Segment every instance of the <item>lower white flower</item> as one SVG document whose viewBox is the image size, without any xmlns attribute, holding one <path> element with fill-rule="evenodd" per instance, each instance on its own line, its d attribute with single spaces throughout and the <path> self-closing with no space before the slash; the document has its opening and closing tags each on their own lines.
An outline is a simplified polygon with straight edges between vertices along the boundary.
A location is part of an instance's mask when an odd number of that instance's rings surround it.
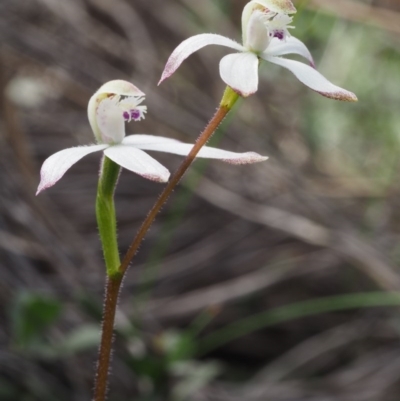
<svg viewBox="0 0 400 401">
<path fill-rule="evenodd" d="M 224 82 L 243 97 L 249 96 L 258 90 L 258 67 L 261 59 L 281 66 L 289 70 L 304 84 L 322 95 L 333 99 L 347 101 L 357 101 L 356 95 L 331 83 L 315 69 L 313 58 L 304 43 L 289 34 L 288 28 L 294 28 L 289 25 L 293 19 L 288 15 L 296 11 L 290 0 L 252 0 L 245 6 L 242 16 L 242 23 L 243 45 L 226 37 L 215 34 L 200 34 L 183 41 L 173 52 L 168 60 L 159 83 L 170 77 L 177 69 L 185 59 L 198 50 L 208 45 L 222 45 L 236 50 L 240 53 L 230 54 L 222 58 L 220 65 L 220 76 Z M 293 60 L 280 57 L 289 54 L 297 54 L 309 61 L 309 65 Z"/>
<path fill-rule="evenodd" d="M 188 155 L 193 146 L 173 139 L 157 136 L 141 134 L 125 136 L 125 122 L 138 121 L 144 118 L 146 106 L 141 105 L 145 95 L 131 83 L 120 80 L 114 80 L 104 84 L 91 98 L 88 105 L 88 118 L 98 144 L 70 148 L 59 151 L 46 159 L 41 168 L 41 178 L 36 194 L 54 185 L 66 172 L 72 166 L 82 158 L 88 154 L 101 151 L 110 159 L 122 167 L 148 179 L 160 182 L 168 181 L 170 174 L 167 169 L 142 150 L 165 152 L 180 155 Z M 263 161 L 268 158 L 253 152 L 241 153 L 236 153 L 208 147 L 203 147 L 196 157 L 218 159 L 233 164 L 245 164 Z"/>
</svg>

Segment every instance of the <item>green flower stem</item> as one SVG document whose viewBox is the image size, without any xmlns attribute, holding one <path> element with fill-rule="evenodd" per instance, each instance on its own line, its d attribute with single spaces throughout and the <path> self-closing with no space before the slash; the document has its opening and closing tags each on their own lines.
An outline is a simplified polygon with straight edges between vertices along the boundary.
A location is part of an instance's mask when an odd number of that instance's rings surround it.
<svg viewBox="0 0 400 401">
<path fill-rule="evenodd" d="M 229 110 L 231 110 L 239 98 L 241 96 L 235 92 L 231 87 L 227 86 L 224 93 L 223 97 L 220 103 L 220 106 L 225 108 Z"/>
<path fill-rule="evenodd" d="M 120 289 L 121 288 L 122 276 L 119 272 L 120 259 L 118 250 L 117 237 L 117 229 L 116 216 L 114 202 L 114 192 L 121 169 L 115 162 L 104 156 L 101 168 L 96 199 L 96 213 L 98 226 L 106 265 L 107 281 L 105 290 L 103 311 L 102 328 L 102 333 L 97 366 L 94 390 L 94 401 L 104 401 L 106 398 L 109 368 L 111 356 L 114 324 Z"/>
<path fill-rule="evenodd" d="M 100 235 L 107 272 L 108 277 L 119 276 L 120 256 L 119 256 L 117 240 L 117 227 L 114 200 L 114 192 L 118 179 L 121 167 L 105 156 L 104 157 L 99 179 L 96 202 L 96 212 L 98 227 Z"/>
<path fill-rule="evenodd" d="M 201 149 L 207 142 L 215 132 L 221 123 L 232 108 L 240 96 L 229 87 L 227 87 L 221 100 L 220 105 L 215 114 L 197 140 L 190 152 L 183 161 L 176 172 L 171 178 L 151 210 L 143 222 L 122 261 L 119 271 L 124 275 L 129 265 L 129 264 L 135 255 L 144 237 L 154 221 L 158 213 L 169 197 L 187 170 L 193 162 L 196 156 Z"/>
</svg>

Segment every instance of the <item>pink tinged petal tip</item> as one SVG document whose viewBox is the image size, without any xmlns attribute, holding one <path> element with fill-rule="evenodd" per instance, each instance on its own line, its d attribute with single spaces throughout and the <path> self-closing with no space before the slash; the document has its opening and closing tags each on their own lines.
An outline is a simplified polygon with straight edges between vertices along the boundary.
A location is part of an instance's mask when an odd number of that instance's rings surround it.
<svg viewBox="0 0 400 401">
<path fill-rule="evenodd" d="M 172 53 L 167 62 L 158 85 L 160 85 L 163 81 L 171 76 L 179 67 L 185 59 L 195 52 L 208 45 L 219 45 L 231 48 L 240 51 L 244 51 L 244 47 L 238 43 L 230 39 L 220 35 L 214 34 L 201 34 L 189 38 L 182 42 Z"/>
<path fill-rule="evenodd" d="M 238 154 L 234 157 L 231 157 L 220 159 L 221 160 L 228 163 L 235 165 L 240 165 L 251 164 L 265 161 L 269 158 L 268 157 L 260 155 L 254 152 L 245 152 L 247 153 Z"/>
<path fill-rule="evenodd" d="M 244 53 L 232 54 L 223 57 L 220 63 L 220 75 L 223 81 L 242 97 L 247 97 L 255 93 L 258 88 L 258 69 L 259 61 L 257 56 L 250 52 L 242 52 Z"/>
<path fill-rule="evenodd" d="M 133 146 L 125 144 L 121 145 L 109 146 L 104 152 L 105 155 L 122 167 L 146 178 L 158 182 L 167 182 L 169 178 L 170 174 L 166 168 L 153 158 L 141 150 Z"/>
<path fill-rule="evenodd" d="M 62 150 L 52 155 L 46 159 L 42 166 L 40 174 L 41 178 L 36 194 L 37 195 L 44 190 L 54 185 L 59 180 L 60 180 L 67 170 L 82 158 L 87 155 L 99 151 L 104 150 L 109 145 L 92 145 L 90 146 L 84 146 L 71 148 Z"/>
<path fill-rule="evenodd" d="M 358 100 L 355 94 L 333 84 L 329 81 L 321 74 L 313 68 L 300 62 L 283 58 L 267 56 L 264 59 L 273 63 L 281 66 L 291 71 L 297 78 L 301 82 L 313 90 L 326 97 L 336 100 L 352 102 L 356 102 Z"/>
</svg>

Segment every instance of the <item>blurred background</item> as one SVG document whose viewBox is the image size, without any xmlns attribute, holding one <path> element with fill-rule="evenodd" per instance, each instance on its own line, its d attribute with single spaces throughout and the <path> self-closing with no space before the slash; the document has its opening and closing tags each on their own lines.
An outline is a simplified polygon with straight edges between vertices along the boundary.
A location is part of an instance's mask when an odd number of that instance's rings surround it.
<svg viewBox="0 0 400 401">
<path fill-rule="evenodd" d="M 396 0 L 298 0 L 293 35 L 308 44 L 318 68 L 329 80 L 358 94 L 359 102 L 351 105 L 326 99 L 306 88 L 286 70 L 264 62 L 258 92 L 238 105 L 221 127 L 210 144 L 237 152 L 254 151 L 271 157 L 267 162 L 246 166 L 197 161 L 158 218 L 129 270 L 120 300 L 109 401 L 350 401 L 399 401 L 400 382 L 400 286 L 399 263 L 400 189 L 398 177 L 400 144 L 400 3 Z M 240 16 L 246 0 L 0 0 L 0 350 L 0 401 L 89 401 L 97 349 L 105 272 L 94 214 L 99 154 L 90 155 L 73 167 L 57 185 L 35 198 L 41 163 L 55 151 L 94 141 L 86 116 L 87 100 L 99 86 L 110 79 L 128 79 L 146 93 L 147 119 L 128 126 L 127 132 L 165 135 L 192 143 L 215 111 L 225 87 L 218 74 L 219 59 L 230 51 L 213 45 L 191 56 L 171 79 L 156 87 L 169 53 L 185 38 L 203 32 L 218 33 L 240 41 Z M 162 186 L 123 171 L 116 195 L 121 253 L 125 251 Z M 181 160 L 177 156 L 158 154 L 154 155 L 173 172 Z"/>
</svg>

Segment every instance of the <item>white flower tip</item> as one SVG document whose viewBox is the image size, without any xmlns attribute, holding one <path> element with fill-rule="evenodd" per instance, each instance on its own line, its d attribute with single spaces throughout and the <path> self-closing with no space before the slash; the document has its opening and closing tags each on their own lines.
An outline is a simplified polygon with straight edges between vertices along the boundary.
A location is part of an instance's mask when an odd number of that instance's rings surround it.
<svg viewBox="0 0 400 401">
<path fill-rule="evenodd" d="M 136 97 L 139 96 L 145 96 L 145 94 L 134 85 L 128 81 L 122 80 L 113 80 L 106 83 L 99 88 L 96 94 L 113 94 L 121 96 L 132 96 Z"/>
<path fill-rule="evenodd" d="M 273 12 L 281 13 L 286 14 L 293 14 L 297 12 L 297 11 L 292 2 L 293 1 L 287 0 L 253 0 L 252 3 L 257 3 L 265 7 L 269 10 Z"/>
<path fill-rule="evenodd" d="M 357 96 L 353 93 L 349 91 L 346 91 L 342 90 L 344 91 L 330 92 L 322 92 L 316 91 L 319 93 L 323 96 L 324 96 L 331 99 L 336 100 L 348 102 L 358 102 L 358 100 Z"/>
<path fill-rule="evenodd" d="M 222 159 L 222 161 L 232 164 L 237 165 L 251 164 L 260 162 L 264 161 L 268 159 L 268 157 L 260 155 L 260 154 L 253 152 L 248 152 L 241 154 L 240 157 L 228 158 Z"/>
</svg>

